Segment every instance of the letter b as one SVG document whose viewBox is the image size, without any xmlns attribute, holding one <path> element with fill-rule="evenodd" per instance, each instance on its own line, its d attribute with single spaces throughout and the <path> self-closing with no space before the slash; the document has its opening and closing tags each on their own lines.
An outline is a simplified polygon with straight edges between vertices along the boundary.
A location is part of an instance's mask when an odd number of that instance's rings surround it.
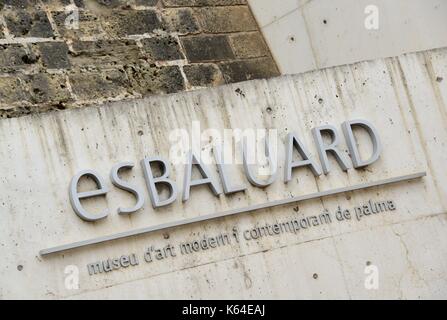
<svg viewBox="0 0 447 320">
<path fill-rule="evenodd" d="M 177 196 L 177 188 L 174 182 L 169 178 L 170 170 L 167 161 L 159 157 L 155 157 L 149 158 L 147 157 L 142 160 L 142 165 L 145 178 L 153 208 L 156 208 L 168 205 L 172 203 L 176 200 Z M 156 186 L 157 184 L 167 186 L 169 190 L 169 195 L 167 199 L 161 200 L 158 192 Z M 153 163 L 159 163 L 161 170 L 161 176 L 157 177 L 154 177 L 151 165 Z"/>
</svg>

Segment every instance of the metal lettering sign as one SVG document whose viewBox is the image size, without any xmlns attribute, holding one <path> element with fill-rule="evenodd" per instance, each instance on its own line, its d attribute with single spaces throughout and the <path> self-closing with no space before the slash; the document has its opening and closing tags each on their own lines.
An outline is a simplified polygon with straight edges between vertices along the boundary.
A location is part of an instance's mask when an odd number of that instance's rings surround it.
<svg viewBox="0 0 447 320">
<path fill-rule="evenodd" d="M 321 165 L 316 160 L 312 159 L 307 149 L 295 133 L 288 133 L 287 138 L 286 152 L 283 179 L 285 183 L 291 181 L 293 168 L 308 167 L 316 177 L 324 173 L 325 175 L 330 173 L 328 154 L 332 154 L 342 169 L 346 171 L 351 168 L 351 164 L 347 156 L 338 148 L 339 136 L 335 127 L 328 125 L 312 129 Z M 188 201 L 191 195 L 191 188 L 200 185 L 207 185 L 215 196 L 233 193 L 245 190 L 245 186 L 234 187 L 231 183 L 231 178 L 225 169 L 220 148 L 218 148 L 216 161 L 221 181 L 214 180 L 207 165 L 202 162 L 196 153 L 189 151 L 186 158 L 182 194 L 182 202 Z M 382 149 L 378 132 L 372 124 L 364 120 L 345 121 L 342 125 L 343 133 L 347 143 L 354 168 L 361 168 L 371 164 L 378 160 Z M 178 196 L 178 191 L 175 182 L 169 178 L 170 168 L 168 160 L 158 157 L 146 157 L 141 162 L 152 205 L 154 209 L 174 203 Z M 109 212 L 106 210 L 95 216 L 84 209 L 79 201 L 82 199 L 107 195 L 108 190 L 103 178 L 93 170 L 83 170 L 71 179 L 69 195 L 72 206 L 76 214 L 85 221 L 95 221 L 106 218 Z M 119 178 L 118 173 L 122 168 L 131 169 L 135 164 L 128 162 L 117 164 L 112 168 L 110 176 L 113 184 L 117 187 L 133 194 L 137 200 L 134 208 L 118 208 L 118 214 L 130 214 L 140 209 L 144 204 L 143 195 L 139 188 Z M 267 180 L 260 180 L 257 176 L 248 160 L 247 151 L 248 147 L 246 141 L 243 144 L 243 167 L 247 179 L 253 186 L 263 188 L 273 183 L 278 177 L 276 168 L 273 169 Z M 353 126 L 363 127 L 368 133 L 373 145 L 373 151 L 368 159 L 361 159 L 353 132 Z M 98 189 L 86 192 L 78 192 L 77 188 L 79 180 L 85 176 L 91 177 L 97 185 Z M 157 189 L 161 184 L 169 188 L 169 196 L 165 199 L 161 199 Z M 155 178 L 152 168 L 155 163 L 161 167 L 161 175 Z M 328 133 L 331 137 L 331 142 L 327 145 L 323 140 L 322 133 Z M 197 179 L 192 178 L 193 166 L 200 172 L 201 178 Z M 298 160 L 293 159 L 294 149 L 298 152 L 302 159 Z M 270 165 L 273 161 L 267 153 Z M 266 150 L 270 149 L 266 139 Z"/>
<path fill-rule="evenodd" d="M 311 129 L 319 161 L 312 157 L 297 133 L 291 132 L 286 136 L 282 177 L 278 172 L 277 156 L 273 150 L 277 149 L 265 138 L 265 152 L 266 163 L 262 166 L 250 157 L 250 145 L 247 139 L 241 140 L 242 156 L 242 169 L 248 183 L 257 188 L 266 188 L 278 179 L 282 179 L 284 183 L 290 182 L 295 168 L 308 168 L 315 177 L 330 174 L 331 168 L 328 156 L 332 156 L 343 171 L 366 167 L 379 159 L 382 148 L 379 132 L 372 123 L 365 120 L 352 120 L 341 123 L 342 135 L 332 124 Z M 146 157 L 140 161 L 151 204 L 154 209 L 171 205 L 181 196 L 183 202 L 188 201 L 192 195 L 193 187 L 206 186 L 217 197 L 238 192 L 246 192 L 247 186 L 233 183 L 228 164 L 224 160 L 224 144 L 216 143 L 213 148 L 214 164 L 205 163 L 197 150 L 189 150 L 184 158 L 183 189 L 178 191 L 176 182 L 170 177 L 171 169 L 170 161 L 158 156 Z M 422 172 L 410 175 L 320 192 L 307 195 L 268 202 L 243 208 L 233 209 L 155 226 L 134 230 L 117 234 L 41 250 L 40 254 L 44 255 L 70 249 L 136 235 L 207 220 L 286 204 L 304 200 L 316 198 L 408 180 L 420 178 L 426 174 Z M 109 191 L 104 178 L 96 170 L 89 169 L 78 172 L 71 180 L 69 191 L 69 197 L 73 210 L 82 220 L 92 222 L 107 218 L 110 213 L 108 209 L 98 213 L 87 212 L 80 201 L 84 199 L 105 196 Z M 118 207 L 117 213 L 121 215 L 131 214 L 141 209 L 145 204 L 143 189 L 122 179 L 119 174 L 124 170 L 132 170 L 134 162 L 122 162 L 113 166 L 110 173 L 110 180 L 115 187 L 131 193 L 135 198 L 135 204 L 129 208 Z M 367 157 L 360 155 L 358 142 L 353 132 L 357 128 L 361 128 L 367 133 L 373 149 Z M 79 180 L 89 176 L 96 185 L 96 189 L 82 192 L 78 190 Z M 214 179 L 210 172 L 211 165 L 215 165 L 219 174 L 219 179 Z M 338 146 L 342 138 L 346 141 L 349 155 Z M 193 169 L 198 171 L 200 177 L 193 178 Z M 164 188 L 164 195 L 159 191 Z"/>
</svg>

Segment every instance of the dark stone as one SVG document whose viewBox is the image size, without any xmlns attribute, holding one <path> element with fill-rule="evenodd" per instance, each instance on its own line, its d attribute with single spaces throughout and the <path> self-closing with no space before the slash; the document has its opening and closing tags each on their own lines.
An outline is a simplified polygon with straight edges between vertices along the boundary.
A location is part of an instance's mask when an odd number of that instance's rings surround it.
<svg viewBox="0 0 447 320">
<path fill-rule="evenodd" d="M 47 38 L 53 36 L 53 31 L 49 21 L 44 11 L 33 11 L 17 10 L 15 11 L 7 11 L 5 15 L 6 24 L 11 34 L 17 37 L 36 37 Z"/>
<path fill-rule="evenodd" d="M 251 13 L 250 9 L 246 6 L 237 6 L 231 7 L 207 7 L 196 9 L 195 13 L 202 31 L 209 33 L 226 33 L 239 32 L 256 31 L 258 28 L 257 24 Z"/>
<path fill-rule="evenodd" d="M 242 5 L 246 5 L 248 1 L 244 0 L 163 0 L 164 5 L 167 7 L 179 7 L 202 6 L 223 6 Z"/>
<path fill-rule="evenodd" d="M 41 59 L 45 67 L 51 69 L 65 69 L 70 67 L 70 63 L 68 59 L 68 49 L 67 45 L 63 42 L 47 42 L 43 43 L 37 43 L 36 46 L 40 53 Z"/>
<path fill-rule="evenodd" d="M 72 65 L 81 67 L 90 66 L 119 65 L 127 64 L 136 62 L 142 55 L 139 48 L 134 40 L 101 40 L 97 41 L 76 41 L 72 43 L 72 50 L 69 58 Z"/>
<path fill-rule="evenodd" d="M 98 4 L 102 6 L 104 6 L 110 8 L 116 8 L 124 5 L 125 4 L 124 1 L 120 0 L 93 0 Z"/>
<path fill-rule="evenodd" d="M 0 102 L 15 105 L 14 112 L 9 111 L 1 112 L 1 116 L 15 114 L 18 116 L 30 113 L 30 107 L 24 108 L 16 108 L 25 105 L 34 105 L 38 104 L 40 111 L 48 110 L 48 106 L 52 106 L 64 104 L 68 102 L 72 99 L 65 82 L 65 76 L 45 73 L 40 73 L 33 75 L 20 75 L 12 77 L 0 77 Z"/>
<path fill-rule="evenodd" d="M 268 50 L 259 31 L 258 32 L 244 33 L 231 35 L 230 38 L 231 44 L 235 54 L 237 57 L 242 59 L 247 58 L 262 57 L 268 55 Z"/>
<path fill-rule="evenodd" d="M 0 77 L 0 102 L 2 103 L 11 104 L 25 100 L 29 99 L 29 96 L 22 82 L 17 76 L 12 77 Z"/>
<path fill-rule="evenodd" d="M 135 66 L 126 66 L 126 72 L 131 82 L 133 89 L 144 96 L 147 95 L 179 92 L 185 89 L 184 81 L 180 70 L 178 66 L 173 66 L 161 67 L 142 65 L 137 65 Z"/>
<path fill-rule="evenodd" d="M 28 88 L 30 98 L 30 102 L 34 104 L 46 103 L 55 104 L 59 104 L 71 100 L 71 96 L 66 85 L 65 76 L 57 74 L 58 75 L 53 74 L 39 73 L 40 74 L 23 76 L 23 78 Z"/>
<path fill-rule="evenodd" d="M 189 65 L 185 65 L 183 69 L 187 79 L 192 86 L 199 86 L 204 87 L 215 86 L 223 84 L 224 82 L 222 75 L 219 69 L 216 65 L 212 64 L 193 64 Z"/>
<path fill-rule="evenodd" d="M 63 10 L 72 4 L 70 0 L 41 0 L 47 9 L 51 10 Z M 73 1 L 76 7 L 81 8 L 85 8 L 85 4 L 83 0 L 75 0 Z"/>
<path fill-rule="evenodd" d="M 86 11 L 79 11 L 79 15 L 78 28 L 71 28 L 66 25 L 66 20 L 71 13 L 70 12 L 58 11 L 51 12 L 54 21 L 56 25 L 57 30 L 59 34 L 67 38 L 74 38 L 76 39 L 83 36 L 97 36 L 104 33 L 101 27 L 99 19 L 96 15 L 89 11 L 85 10 Z"/>
<path fill-rule="evenodd" d="M 121 8 L 127 8 L 131 5 L 144 6 L 156 6 L 159 0 L 90 0 L 91 2 L 95 2 L 98 6 L 100 8 L 114 9 Z"/>
<path fill-rule="evenodd" d="M 198 36 L 183 38 L 181 40 L 185 49 L 187 57 L 190 62 L 196 62 L 217 61 L 229 59 L 233 59 L 234 55 L 230 46 L 227 36 L 223 35 L 214 35 L 212 36 Z"/>
<path fill-rule="evenodd" d="M 38 1 L 36 0 L 0 0 L 0 8 L 2 8 L 5 6 L 9 6 L 15 8 L 24 9 L 29 7 L 32 6 L 38 5 Z"/>
<path fill-rule="evenodd" d="M 129 82 L 124 71 L 120 69 L 113 70 L 94 71 L 82 72 L 76 72 L 69 74 L 69 79 L 74 93 L 80 100 L 106 99 L 115 97 L 121 95 L 125 95 L 129 86 Z"/>
<path fill-rule="evenodd" d="M 220 68 L 222 72 L 227 83 L 232 83 L 249 80 L 267 78 L 273 77 L 279 75 L 278 69 L 272 59 L 268 58 L 263 58 L 261 59 L 257 59 L 245 60 L 229 62 L 224 62 L 220 64 Z"/>
<path fill-rule="evenodd" d="M 135 4 L 139 6 L 156 6 L 158 4 L 159 0 L 135 0 Z"/>
<path fill-rule="evenodd" d="M 74 4 L 78 7 L 80 8 L 84 8 L 85 7 L 84 0 L 74 0 Z M 66 1 L 68 0 L 63 0 Z"/>
<path fill-rule="evenodd" d="M 176 32 L 184 35 L 187 34 L 198 33 L 200 30 L 198 23 L 193 14 L 193 11 L 189 8 L 180 8 L 178 9 L 167 9 L 163 11 L 163 18 L 169 28 L 169 32 Z"/>
<path fill-rule="evenodd" d="M 37 63 L 40 57 L 40 56 L 31 51 L 32 52 L 29 52 L 23 56 L 22 57 L 22 61 L 26 64 L 32 65 L 33 64 Z"/>
<path fill-rule="evenodd" d="M 172 37 L 155 37 L 142 40 L 143 48 L 149 53 L 152 60 L 160 60 L 162 61 L 183 59 L 183 56 L 180 51 L 180 47 L 176 38 Z"/>
<path fill-rule="evenodd" d="M 157 29 L 163 29 L 162 23 L 158 18 L 156 12 L 153 10 L 114 10 L 113 13 L 104 18 L 104 27 L 106 31 L 113 36 L 140 35 L 138 34 L 151 33 Z"/>
<path fill-rule="evenodd" d="M 0 69 L 4 71 L 13 71 L 17 69 L 24 68 L 29 64 L 29 56 L 22 45 L 18 44 L 9 44 L 7 45 L 0 45 Z"/>
</svg>

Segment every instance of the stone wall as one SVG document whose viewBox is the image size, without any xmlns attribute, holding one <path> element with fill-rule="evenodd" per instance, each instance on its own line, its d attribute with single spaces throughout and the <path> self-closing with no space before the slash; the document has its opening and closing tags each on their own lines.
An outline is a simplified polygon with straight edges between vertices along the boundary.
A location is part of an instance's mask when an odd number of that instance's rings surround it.
<svg viewBox="0 0 447 320">
<path fill-rule="evenodd" d="M 245 0 L 0 0 L 0 117 L 13 117 L 39 112 L 64 109 L 113 100 L 138 98 L 153 94 L 164 94 L 277 75 L 278 71 Z"/>
</svg>

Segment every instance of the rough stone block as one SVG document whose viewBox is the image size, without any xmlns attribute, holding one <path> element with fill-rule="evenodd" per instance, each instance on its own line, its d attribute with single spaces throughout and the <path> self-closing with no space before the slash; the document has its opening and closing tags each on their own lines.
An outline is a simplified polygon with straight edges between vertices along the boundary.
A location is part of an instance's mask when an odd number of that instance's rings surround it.
<svg viewBox="0 0 447 320">
<path fill-rule="evenodd" d="M 183 91 L 185 88 L 184 81 L 180 70 L 178 66 L 157 67 L 154 65 L 137 65 L 135 66 L 126 66 L 126 71 L 132 85 L 132 89 L 144 96 L 153 94 L 172 93 Z"/>
<path fill-rule="evenodd" d="M 0 77 L 0 103 L 5 104 L 12 104 L 20 101 L 27 100 L 29 97 L 23 82 L 17 77 L 13 76 L 8 76 L 6 77 Z"/>
<path fill-rule="evenodd" d="M 35 48 L 36 47 L 40 54 L 41 60 L 44 66 L 45 67 L 51 69 L 65 69 L 70 67 L 70 63 L 68 59 L 68 46 L 63 42 L 45 42 L 43 43 L 39 43 L 35 44 Z"/>
<path fill-rule="evenodd" d="M 47 9 L 52 10 L 63 10 L 72 4 L 70 0 L 42 0 L 42 2 Z M 74 4 L 79 8 L 83 8 L 84 4 L 83 0 L 74 0 Z"/>
<path fill-rule="evenodd" d="M 95 7 L 100 10 L 103 9 L 118 9 L 120 8 L 125 9 L 134 6 L 154 7 L 158 4 L 159 0 L 84 0 L 85 4 L 90 8 Z"/>
<path fill-rule="evenodd" d="M 202 6 L 225 6 L 242 5 L 246 5 L 248 1 L 244 0 L 163 0 L 164 5 L 167 7 L 179 7 Z"/>
<path fill-rule="evenodd" d="M 0 9 L 4 7 L 4 6 L 8 6 L 14 8 L 20 9 L 35 8 L 40 6 L 40 4 L 39 0 L 0 0 Z"/>
<path fill-rule="evenodd" d="M 78 99 L 82 100 L 107 99 L 128 94 L 127 88 L 129 87 L 129 82 L 124 71 L 120 69 L 114 69 L 110 70 L 79 72 L 74 72 L 69 75 L 70 83 L 74 93 Z"/>
<path fill-rule="evenodd" d="M 220 64 L 220 68 L 222 72 L 227 83 L 232 83 L 256 79 L 268 78 L 279 75 L 278 70 L 273 60 L 269 58 L 263 58 L 257 59 L 244 60 L 229 62 L 224 62 Z"/>
<path fill-rule="evenodd" d="M 53 105 L 59 105 L 67 102 L 71 100 L 71 95 L 66 85 L 66 80 L 64 75 L 56 74 L 52 74 L 40 73 L 33 75 L 26 75 L 22 77 L 26 84 L 29 94 L 30 99 L 29 102 L 36 104 L 45 103 Z"/>
<path fill-rule="evenodd" d="M 247 33 L 230 35 L 230 42 L 236 57 L 241 58 L 250 58 L 267 56 L 269 52 L 259 31 L 254 33 Z"/>
<path fill-rule="evenodd" d="M 89 11 L 78 11 L 78 19 L 77 25 L 73 23 L 75 21 L 71 19 L 71 12 L 57 11 L 51 12 L 57 29 L 60 35 L 66 38 L 77 38 L 89 36 L 99 36 L 105 34 L 101 26 L 98 16 Z"/>
<path fill-rule="evenodd" d="M 153 33 L 157 29 L 163 29 L 163 26 L 156 13 L 154 10 L 113 10 L 113 12 L 103 17 L 103 26 L 106 32 L 113 36 L 140 35 L 138 34 Z"/>
<path fill-rule="evenodd" d="M 0 70 L 4 72 L 13 71 L 20 69 L 26 68 L 28 65 L 33 64 L 37 62 L 37 58 L 32 54 L 28 53 L 22 45 L 18 44 L 9 44 L 7 45 L 0 45 Z"/>
<path fill-rule="evenodd" d="M 209 36 L 195 36 L 191 37 L 183 38 L 181 40 L 185 49 L 187 57 L 190 62 L 196 62 L 217 61 L 229 59 L 233 59 L 234 55 L 230 46 L 228 38 L 226 35 L 213 35 Z"/>
<path fill-rule="evenodd" d="M 51 25 L 45 12 L 44 11 L 16 10 L 5 10 L 5 18 L 7 26 L 11 34 L 17 37 L 36 37 L 47 38 L 53 36 L 53 31 Z"/>
<path fill-rule="evenodd" d="M 203 32 L 212 33 L 224 33 L 248 31 L 256 31 L 258 27 L 256 22 L 252 15 L 248 6 L 237 6 L 233 7 L 209 7 L 196 9 L 196 15 L 200 26 Z"/>
<path fill-rule="evenodd" d="M 224 84 L 224 80 L 222 75 L 218 67 L 214 64 L 193 64 L 189 65 L 185 65 L 183 69 L 187 79 L 192 86 L 197 86 L 204 87 L 215 86 L 219 85 Z"/>
<path fill-rule="evenodd" d="M 189 8 L 180 8 L 176 9 L 167 9 L 162 11 L 163 18 L 170 32 L 176 32 L 180 34 L 189 34 L 198 33 L 200 30 L 198 23 L 193 14 L 193 11 Z"/>
<path fill-rule="evenodd" d="M 131 40 L 101 40 L 97 41 L 76 41 L 72 43 L 72 50 L 70 53 L 69 60 L 73 66 L 83 67 L 90 66 L 121 65 L 135 62 L 143 56 L 135 41 Z"/>
<path fill-rule="evenodd" d="M 159 2 L 159 0 L 133 0 L 135 1 L 135 5 L 140 6 L 156 6 Z"/>
<path fill-rule="evenodd" d="M 166 61 L 183 59 L 184 57 L 180 51 L 180 47 L 178 42 L 176 38 L 168 36 L 169 37 L 163 37 L 158 37 L 150 38 L 141 40 L 142 45 L 144 50 L 149 53 L 151 60 Z"/>
</svg>

